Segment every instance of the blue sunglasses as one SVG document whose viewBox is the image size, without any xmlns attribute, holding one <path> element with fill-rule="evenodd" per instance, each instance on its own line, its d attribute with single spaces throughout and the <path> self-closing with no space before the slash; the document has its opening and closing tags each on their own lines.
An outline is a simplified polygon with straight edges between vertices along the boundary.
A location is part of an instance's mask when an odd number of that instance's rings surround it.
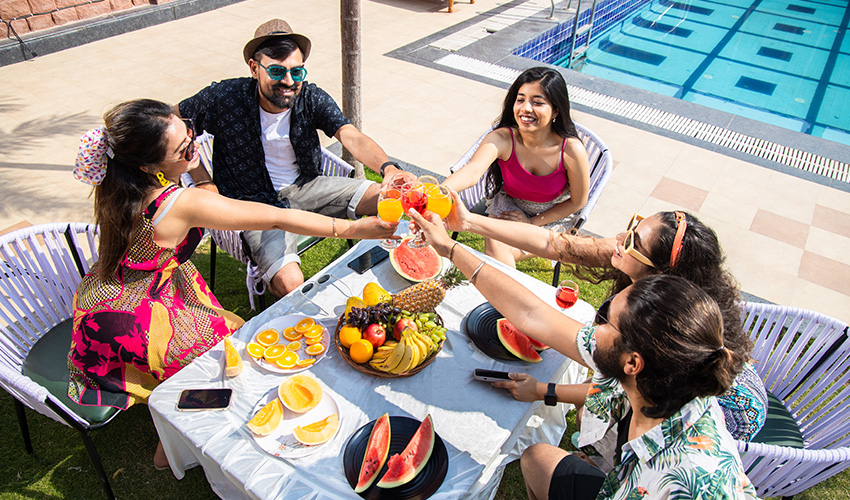
<svg viewBox="0 0 850 500">
<path fill-rule="evenodd" d="M 287 73 L 291 74 L 292 80 L 295 82 L 301 82 L 307 77 L 307 69 L 303 67 L 297 67 L 290 69 L 277 65 L 272 65 L 268 67 L 264 66 L 257 61 L 257 64 L 266 71 L 269 77 L 273 80 L 278 81 L 282 80 L 286 77 Z"/>
</svg>

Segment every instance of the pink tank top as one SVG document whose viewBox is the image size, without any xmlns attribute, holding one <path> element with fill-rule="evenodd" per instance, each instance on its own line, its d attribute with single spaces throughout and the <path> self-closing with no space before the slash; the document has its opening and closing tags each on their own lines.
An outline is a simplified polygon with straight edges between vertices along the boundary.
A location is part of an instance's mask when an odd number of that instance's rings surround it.
<svg viewBox="0 0 850 500">
<path fill-rule="evenodd" d="M 512 139 L 512 150 L 510 158 L 506 161 L 497 160 L 501 170 L 506 194 L 514 198 L 542 203 L 551 201 L 563 193 L 569 186 L 568 174 L 563 164 L 563 153 L 567 138 L 563 141 L 558 168 L 553 173 L 543 176 L 534 175 L 526 170 L 520 163 L 515 152 L 515 140 L 513 130 L 509 128 Z"/>
</svg>

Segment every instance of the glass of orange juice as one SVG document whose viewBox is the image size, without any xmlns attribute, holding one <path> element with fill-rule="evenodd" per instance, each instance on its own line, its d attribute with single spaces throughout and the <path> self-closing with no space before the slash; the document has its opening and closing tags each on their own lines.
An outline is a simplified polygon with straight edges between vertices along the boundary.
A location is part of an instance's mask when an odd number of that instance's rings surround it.
<svg viewBox="0 0 850 500">
<path fill-rule="evenodd" d="M 437 185 L 428 191 L 428 197 L 427 210 L 433 212 L 438 215 L 441 219 L 445 219 L 449 214 L 451 210 L 453 201 L 448 188 L 442 185 Z"/>
<path fill-rule="evenodd" d="M 401 190 L 388 186 L 380 192 L 377 206 L 378 216 L 382 220 L 390 222 L 398 222 L 404 213 L 401 201 Z M 380 243 L 382 247 L 389 250 L 395 248 L 399 245 L 399 241 L 391 239 L 381 239 Z"/>
</svg>

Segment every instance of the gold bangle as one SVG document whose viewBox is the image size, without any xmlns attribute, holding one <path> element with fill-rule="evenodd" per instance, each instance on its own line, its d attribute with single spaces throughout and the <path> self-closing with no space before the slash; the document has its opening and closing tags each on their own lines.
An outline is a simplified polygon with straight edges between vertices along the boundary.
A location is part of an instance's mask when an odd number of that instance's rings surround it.
<svg viewBox="0 0 850 500">
<path fill-rule="evenodd" d="M 452 247 L 451 248 L 450 253 L 448 259 L 449 257 L 450 262 L 451 262 L 453 258 L 453 254 L 456 246 L 457 246 L 459 242 L 456 241 Z"/>
<path fill-rule="evenodd" d="M 332 231 L 335 238 L 339 238 L 335 225 L 335 218 L 332 218 Z"/>
<path fill-rule="evenodd" d="M 469 281 L 474 283 L 474 281 L 477 275 L 486 262 L 482 261 L 474 271 L 469 279 Z"/>
</svg>

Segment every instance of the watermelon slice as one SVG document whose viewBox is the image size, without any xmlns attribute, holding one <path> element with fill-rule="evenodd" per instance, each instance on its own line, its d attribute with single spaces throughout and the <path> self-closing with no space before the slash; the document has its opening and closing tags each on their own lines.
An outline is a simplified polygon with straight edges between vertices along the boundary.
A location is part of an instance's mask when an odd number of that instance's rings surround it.
<svg viewBox="0 0 850 500">
<path fill-rule="evenodd" d="M 403 239 L 399 246 L 394 249 L 390 250 L 390 262 L 397 273 L 406 279 L 413 282 L 421 282 L 435 277 L 439 275 L 442 269 L 442 259 L 430 245 L 420 248 L 411 248 L 408 244 L 412 236 Z"/>
<path fill-rule="evenodd" d="M 387 464 L 388 469 L 377 484 L 378 488 L 392 488 L 401 486 L 413 480 L 425 466 L 430 458 L 434 447 L 435 435 L 432 419 L 430 413 L 423 421 L 401 454 L 394 454 L 389 460 Z"/>
<path fill-rule="evenodd" d="M 531 363 L 538 363 L 542 361 L 542 358 L 532 344 L 529 337 L 518 330 L 505 318 L 501 318 L 497 322 L 496 328 L 499 339 L 503 346 L 511 353 L 524 361 Z"/>
<path fill-rule="evenodd" d="M 382 468 L 387 459 L 390 443 L 390 422 L 388 414 L 386 413 L 375 421 L 367 446 L 363 461 L 361 465 L 358 482 L 355 488 L 355 492 L 360 493 L 364 491 L 370 487 L 376 478 L 378 473 Z"/>
</svg>

